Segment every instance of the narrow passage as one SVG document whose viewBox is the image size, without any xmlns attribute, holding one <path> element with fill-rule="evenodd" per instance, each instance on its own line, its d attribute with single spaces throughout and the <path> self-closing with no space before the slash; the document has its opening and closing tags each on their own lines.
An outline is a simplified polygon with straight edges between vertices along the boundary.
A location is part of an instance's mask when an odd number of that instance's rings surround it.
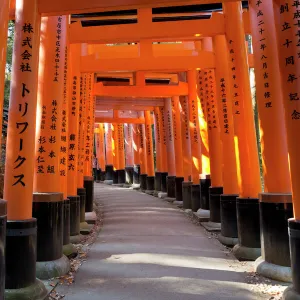
<svg viewBox="0 0 300 300">
<path fill-rule="evenodd" d="M 244 270 L 237 270 L 232 267 L 234 261 L 230 254 L 226 254 L 218 241 L 209 238 L 203 228 L 194 224 L 176 207 L 159 199 L 139 192 L 128 189 L 112 187 L 101 184 L 95 184 L 95 201 L 102 203 L 104 207 L 104 226 L 90 252 L 87 260 L 80 268 L 76 276 L 74 284 L 69 287 L 63 286 L 59 287 L 59 292 L 64 293 L 67 300 L 153 300 L 168 299 L 177 300 L 249 299 L 267 299 L 251 291 L 251 285 L 245 283 L 245 275 Z"/>
</svg>

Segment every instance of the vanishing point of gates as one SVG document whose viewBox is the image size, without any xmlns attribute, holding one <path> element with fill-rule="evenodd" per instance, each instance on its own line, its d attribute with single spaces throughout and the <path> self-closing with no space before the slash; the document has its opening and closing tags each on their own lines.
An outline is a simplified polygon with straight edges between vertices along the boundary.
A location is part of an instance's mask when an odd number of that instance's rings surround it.
<svg viewBox="0 0 300 300">
<path fill-rule="evenodd" d="M 70 269 L 69 257 L 76 255 L 75 245 L 90 229 L 93 221 L 94 175 L 97 181 L 119 186 L 131 186 L 146 193 L 178 203 L 195 215 L 207 230 L 219 231 L 219 242 L 232 248 L 237 259 L 255 261 L 256 272 L 268 278 L 292 283 L 284 292 L 283 299 L 300 299 L 300 54 L 300 0 L 211 1 L 207 0 L 100 1 L 86 0 L 0 0 L 0 65 L 1 121 L 2 115 L 8 23 L 14 21 L 14 42 L 6 145 L 3 199 L 0 203 L 1 222 L 0 243 L 0 299 L 45 299 L 47 292 L 42 280 L 65 275 Z M 257 116 L 259 129 L 254 125 Z M 255 96 L 252 89 L 255 84 Z"/>
</svg>

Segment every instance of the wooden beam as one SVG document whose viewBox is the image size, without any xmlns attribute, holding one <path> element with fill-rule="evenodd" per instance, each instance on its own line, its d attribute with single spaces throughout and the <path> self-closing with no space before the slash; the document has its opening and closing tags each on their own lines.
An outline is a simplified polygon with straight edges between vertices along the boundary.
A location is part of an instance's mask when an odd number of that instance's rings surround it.
<svg viewBox="0 0 300 300">
<path fill-rule="evenodd" d="M 190 5 L 195 4 L 201 4 L 220 3 L 220 0 L 153 0 L 126 0 L 128 1 L 120 0 L 84 0 L 86 1 L 78 0 L 38 0 L 39 8 L 39 12 L 45 15 L 60 15 L 81 13 L 96 12 L 119 10 L 135 9 L 140 8 L 165 7 L 170 6 Z M 223 0 L 223 2 L 232 1 L 230 0 Z"/>
<path fill-rule="evenodd" d="M 101 83 L 94 84 L 93 94 L 97 96 L 130 97 L 141 97 L 139 98 L 148 97 L 159 97 L 164 98 L 168 97 L 184 95 L 188 95 L 188 87 L 187 83 L 179 82 L 178 85 L 162 85 L 140 86 L 105 86 Z"/>
<path fill-rule="evenodd" d="M 143 124 L 145 123 L 145 119 L 143 118 L 137 118 L 139 119 L 131 118 L 109 118 L 99 117 L 95 117 L 95 123 L 120 123 L 139 124 Z"/>
<path fill-rule="evenodd" d="M 197 68 L 202 69 L 215 67 L 215 58 L 214 53 L 205 51 L 201 51 L 199 55 L 195 56 L 168 56 L 164 57 L 142 58 L 127 58 L 115 59 L 96 59 L 94 55 L 81 57 L 81 73 L 90 73 L 107 72 L 114 71 L 121 71 L 130 72 L 138 70 L 147 71 L 158 71 L 171 72 L 178 71 L 176 72 L 184 71 Z"/>
<path fill-rule="evenodd" d="M 195 20 L 158 22 L 150 22 L 146 27 L 141 23 L 120 25 L 102 26 L 82 27 L 80 22 L 76 22 L 70 25 L 70 43 L 88 43 L 93 44 L 122 43 L 137 42 L 146 39 L 158 41 L 161 40 L 179 40 L 183 37 L 189 37 L 195 39 L 207 36 L 213 36 L 225 33 L 224 15 L 220 13 L 213 13 L 211 19 L 203 20 Z"/>
<path fill-rule="evenodd" d="M 129 105 L 97 105 L 96 108 L 97 111 L 104 111 L 117 110 L 122 111 L 126 110 L 135 111 L 143 111 L 147 110 L 152 111 L 154 110 L 155 106 L 151 106 L 135 105 L 127 106 Z M 159 105 L 157 106 L 163 107 L 163 105 Z"/>
</svg>

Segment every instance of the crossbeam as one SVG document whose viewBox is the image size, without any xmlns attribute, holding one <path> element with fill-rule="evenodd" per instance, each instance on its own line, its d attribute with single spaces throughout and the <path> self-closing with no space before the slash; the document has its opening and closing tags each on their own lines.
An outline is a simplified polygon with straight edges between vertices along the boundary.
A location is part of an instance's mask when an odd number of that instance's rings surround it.
<svg viewBox="0 0 300 300">
<path fill-rule="evenodd" d="M 162 71 L 166 72 L 171 71 L 178 71 L 176 72 L 185 71 L 191 69 L 201 68 L 202 69 L 215 67 L 215 58 L 214 53 L 205 51 L 200 51 L 200 54 L 196 56 L 173 56 L 146 58 L 148 57 L 132 58 L 108 59 L 96 59 L 94 55 L 85 56 L 81 57 L 81 73 L 88 72 L 94 73 L 103 72 L 119 71 L 132 72 L 137 70 L 150 71 Z"/>
<path fill-rule="evenodd" d="M 137 42 L 141 40 L 148 39 L 157 41 L 161 40 L 168 41 L 177 40 L 186 37 L 194 39 L 207 36 L 214 36 L 220 34 L 225 34 L 225 30 L 224 15 L 219 13 L 213 13 L 211 19 L 203 20 L 169 21 L 160 23 L 156 22 L 148 22 L 146 29 L 144 24 L 139 23 L 133 24 L 102 26 L 82 27 L 80 22 L 76 22 L 70 25 L 70 43 L 87 43 L 94 44 L 99 43 L 103 44 L 112 43 L 116 43 Z"/>
<path fill-rule="evenodd" d="M 98 83 L 94 85 L 94 89 L 93 93 L 97 96 L 103 96 L 124 97 L 141 97 L 139 98 L 147 97 L 164 98 L 168 97 L 184 95 L 188 95 L 188 87 L 187 83 L 179 82 L 178 85 L 162 85 L 140 86 L 105 86 L 104 87 L 102 83 Z"/>
<path fill-rule="evenodd" d="M 39 8 L 39 12 L 45 15 L 57 15 L 76 14 L 92 12 L 112 11 L 117 10 L 122 10 L 142 8 L 165 7 L 172 6 L 176 6 L 198 4 L 204 4 L 219 3 L 220 0 L 157 0 L 126 0 L 128 1 L 120 0 L 84 0 L 86 1 L 78 0 L 51 0 L 53 1 L 45 0 L 38 0 Z M 223 0 L 223 2 L 232 1 L 230 0 Z"/>
<path fill-rule="evenodd" d="M 139 119 L 131 118 L 117 118 L 99 117 L 95 117 L 95 123 L 116 123 L 121 124 L 125 123 L 132 124 L 143 124 L 145 123 L 145 119 L 143 118 L 137 118 Z"/>
</svg>

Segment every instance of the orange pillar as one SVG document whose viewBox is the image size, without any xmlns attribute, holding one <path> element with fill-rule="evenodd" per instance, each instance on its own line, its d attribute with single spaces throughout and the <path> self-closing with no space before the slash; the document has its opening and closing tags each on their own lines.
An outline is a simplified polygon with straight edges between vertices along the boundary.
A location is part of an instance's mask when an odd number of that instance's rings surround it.
<svg viewBox="0 0 300 300">
<path fill-rule="evenodd" d="M 230 55 L 232 83 L 232 93 L 234 105 L 234 117 L 235 143 L 236 151 L 238 154 L 237 166 L 240 197 L 245 198 L 257 198 L 261 191 L 261 187 L 259 165 L 253 112 L 250 86 L 249 71 L 245 40 L 245 34 L 243 25 L 242 8 L 240 2 L 227 2 L 223 4 L 225 14 L 226 36 Z"/>
<path fill-rule="evenodd" d="M 160 173 L 161 171 L 161 147 L 160 130 L 161 130 L 160 125 L 160 119 L 159 121 L 160 116 L 159 111 L 159 107 L 155 107 L 154 112 L 154 124 L 155 140 L 155 144 L 156 162 L 156 173 Z"/>
<path fill-rule="evenodd" d="M 15 294 L 14 289 L 18 293 L 20 288 L 33 288 L 36 281 L 35 272 L 23 272 L 20 277 L 20 266 L 25 264 L 33 271 L 36 267 L 36 243 L 30 242 L 22 246 L 16 247 L 20 240 L 26 239 L 35 241 L 37 237 L 36 231 L 37 227 L 37 220 L 32 218 L 33 192 L 33 179 L 35 159 L 35 137 L 36 123 L 35 125 L 37 102 L 37 81 L 38 75 L 40 16 L 38 13 L 38 4 L 36 0 L 20 1 L 16 3 L 16 10 L 15 21 L 16 19 L 11 85 L 7 144 L 7 153 L 5 165 L 4 190 L 4 197 L 8 202 L 8 217 L 6 239 L 6 249 L 10 249 L 14 248 L 14 251 L 6 251 L 5 256 L 6 265 L 10 267 L 6 269 L 6 279 L 5 285 L 11 295 Z M 46 297 L 48 293 L 45 287 L 41 283 L 40 296 L 42 298 Z M 27 237 L 14 234 L 15 231 L 23 232 L 24 228 L 28 228 Z M 23 41 L 28 39 L 32 43 L 23 46 Z M 28 59 L 24 59 L 24 51 L 28 52 Z M 1 3 L 1 9 L 5 8 L 7 4 Z M 8 234 L 10 230 L 13 234 Z"/>
<path fill-rule="evenodd" d="M 99 125 L 99 144 L 98 144 L 96 149 L 98 149 L 97 154 L 99 165 L 101 169 L 102 172 L 106 171 L 105 170 L 105 151 L 104 134 L 104 125 L 105 124 L 101 123 Z"/>
<path fill-rule="evenodd" d="M 47 268 L 42 262 L 47 261 L 54 261 L 53 254 L 57 255 L 57 259 L 61 259 L 67 271 L 70 267 L 69 262 L 63 259 L 63 245 L 64 240 L 60 239 L 64 231 L 63 212 L 63 206 L 68 201 L 61 202 L 67 197 L 66 164 L 66 159 L 62 156 L 61 147 L 67 147 L 67 116 L 68 94 L 64 88 L 64 79 L 67 79 L 67 63 L 66 58 L 67 36 L 68 20 L 67 16 L 42 17 L 39 61 L 38 102 L 36 124 L 36 158 L 34 180 L 33 209 L 33 217 L 37 218 L 37 261 L 40 266 L 37 270 L 37 277 L 47 279 L 53 278 L 57 271 L 60 276 L 66 273 L 62 267 L 61 271 L 54 270 L 45 276 L 44 273 Z M 70 244 L 69 235 L 66 239 L 66 243 Z M 54 219 L 57 224 L 53 226 Z M 45 246 L 48 251 L 44 253 Z M 45 234 L 51 232 L 51 234 Z"/>
<path fill-rule="evenodd" d="M 134 164 L 133 149 L 133 141 L 132 128 L 132 124 L 124 124 L 125 143 L 125 149 L 126 157 L 125 162 L 126 160 L 126 166 L 130 166 L 131 168 Z"/>
<path fill-rule="evenodd" d="M 108 183 L 112 183 L 113 178 L 113 174 L 114 166 L 113 167 L 114 160 L 113 153 L 112 128 L 112 124 L 108 123 L 105 123 L 105 154 L 106 160 L 105 173 L 105 182 Z"/>
<path fill-rule="evenodd" d="M 147 170 L 146 151 L 145 130 L 145 126 L 144 124 L 140 124 L 139 126 L 138 124 L 139 145 L 139 152 L 140 164 L 139 162 L 140 168 L 140 186 L 141 190 L 146 190 L 147 188 Z"/>
<path fill-rule="evenodd" d="M 257 197 L 261 190 L 260 173 L 253 110 L 250 86 L 248 58 L 247 55 L 241 2 L 227 2 L 223 4 L 225 20 L 225 25 L 226 37 L 230 55 L 232 83 L 232 91 L 234 115 L 235 148 L 238 155 L 237 166 L 239 190 L 240 198 L 237 199 L 237 213 L 239 233 L 239 244 L 235 246 L 234 253 L 237 258 L 250 259 L 256 259 L 260 254 L 260 226 L 258 201 Z"/>
<path fill-rule="evenodd" d="M 68 196 L 73 196 L 77 195 L 77 188 L 78 166 L 79 147 L 80 137 L 78 133 L 79 128 L 80 102 L 80 58 L 80 46 L 76 44 L 70 44 L 70 96 L 68 114 L 68 142 L 67 151 L 68 155 L 67 164 L 67 190 Z"/>
<path fill-rule="evenodd" d="M 239 191 L 238 186 L 236 160 L 236 156 L 234 142 L 234 136 L 233 113 L 232 108 L 231 87 L 230 83 L 231 81 L 228 60 L 229 62 L 228 48 L 226 43 L 226 39 L 224 35 L 218 35 L 213 39 L 216 58 L 216 69 L 215 73 L 216 83 L 216 94 L 219 123 L 219 133 L 216 138 L 220 137 L 222 142 L 222 149 L 223 161 L 221 162 L 223 176 L 219 175 L 220 185 L 223 181 L 223 193 L 226 195 L 238 195 Z M 214 184 L 214 178 L 212 175 L 212 183 Z M 216 147 L 218 145 L 212 145 L 212 147 Z"/>
<path fill-rule="evenodd" d="M 3 113 L 3 104 L 4 98 L 3 100 L 5 81 L 5 73 L 6 61 L 7 39 L 8 26 L 9 16 L 9 5 L 10 1 L 8 0 L 3 0 L 1 4 L 0 11 L 0 23 L 2 27 L 0 33 L 0 96 L 1 94 L 0 103 L 0 121 L 2 125 Z M 0 136 L 0 147 L 2 143 L 2 133 Z"/>
<path fill-rule="evenodd" d="M 290 177 L 288 159 L 288 155 L 286 131 L 284 120 L 284 108 L 280 72 L 278 51 L 277 47 L 272 46 L 277 45 L 276 28 L 274 25 L 274 13 L 272 0 L 265 0 L 257 7 L 254 3 L 250 3 L 250 17 L 252 30 L 256 84 L 256 94 L 260 125 L 262 158 L 264 185 L 264 193 L 260 194 L 260 210 L 261 220 L 264 220 L 261 225 L 261 232 L 263 247 L 262 256 L 257 267 L 257 272 L 264 275 L 264 270 L 260 264 L 263 259 L 270 263 L 288 267 L 290 266 L 290 256 L 288 234 L 285 226 L 276 226 L 278 223 L 285 224 L 289 218 L 293 216 Z M 274 217 L 274 214 L 270 214 L 270 210 L 265 208 L 265 202 L 268 202 L 268 207 L 272 207 L 275 213 L 280 202 L 284 211 L 284 215 Z M 280 247 L 281 251 L 280 259 L 276 256 L 270 260 L 274 250 Z M 281 280 L 274 274 L 271 278 Z M 267 246 L 272 242 L 272 250 Z M 282 257 L 286 258 L 283 263 Z"/>
<path fill-rule="evenodd" d="M 80 188 L 84 188 L 84 156 L 85 150 L 84 145 L 85 137 L 84 130 L 85 132 L 86 112 L 86 94 L 87 78 L 87 74 L 85 73 L 81 74 L 80 81 L 80 97 L 79 116 L 78 137 L 79 142 L 78 153 L 78 166 L 77 187 Z"/>
<path fill-rule="evenodd" d="M 68 163 L 69 153 L 68 148 L 69 128 L 68 124 L 69 116 L 68 114 L 69 110 L 70 95 L 69 86 L 71 82 L 70 80 L 69 67 L 69 46 L 67 43 L 64 50 L 64 60 L 63 91 L 62 112 L 61 110 L 62 118 L 60 146 L 60 161 L 59 165 L 60 181 L 60 192 L 62 192 L 64 196 L 64 199 L 67 199 L 68 193 L 68 182 L 67 177 Z M 69 23 L 69 18 L 66 18 L 66 25 L 68 29 Z"/>
<path fill-rule="evenodd" d="M 171 101 L 172 105 L 172 115 L 173 125 L 174 145 L 175 162 L 176 177 L 181 178 L 183 178 L 184 174 L 183 173 L 183 155 L 182 150 L 181 129 L 180 108 L 179 96 L 174 96 L 176 97 L 172 97 Z"/>
<path fill-rule="evenodd" d="M 171 198 L 175 198 L 176 194 L 175 189 L 175 180 L 176 176 L 175 157 L 174 138 L 173 123 L 172 106 L 172 102 L 171 98 L 166 98 L 164 108 L 165 106 L 165 114 L 164 118 L 166 130 L 166 134 L 167 154 L 168 172 L 167 183 L 167 196 Z"/>
<path fill-rule="evenodd" d="M 210 69 L 204 72 L 205 77 L 204 81 L 205 83 L 206 105 L 207 116 L 208 130 L 208 137 L 209 143 L 210 155 L 211 187 L 214 188 L 219 188 L 221 195 L 222 191 L 223 183 L 222 168 L 223 164 L 222 155 L 222 144 L 221 140 L 220 131 L 218 111 L 218 103 L 220 103 L 220 100 L 216 98 L 216 84 L 215 71 Z M 209 51 L 213 51 L 212 38 L 205 38 L 203 41 L 203 50 Z"/>
<path fill-rule="evenodd" d="M 162 128 L 161 127 L 161 123 L 160 119 L 161 119 L 160 109 L 159 107 L 155 107 L 154 112 L 154 123 L 155 143 L 155 157 L 156 162 L 155 183 L 155 191 L 157 192 L 161 191 L 161 176 L 162 170 L 162 157 L 161 147 L 162 149 L 161 132 Z"/>
<path fill-rule="evenodd" d="M 155 187 L 154 184 L 154 174 L 155 176 L 154 170 L 154 166 L 153 147 L 152 126 L 152 116 L 150 111 L 146 111 L 144 112 L 145 118 L 145 124 L 146 144 L 146 150 L 147 170 L 147 191 L 154 191 Z"/>
<path fill-rule="evenodd" d="M 119 169 L 119 165 L 118 152 L 117 148 L 118 132 L 118 124 L 114 123 L 113 125 L 112 123 L 112 147 L 113 159 L 113 163 L 114 169 L 115 171 Z"/>
<path fill-rule="evenodd" d="M 84 150 L 85 148 L 84 157 L 84 176 L 87 177 L 91 177 L 92 173 L 92 166 L 93 148 L 94 130 L 93 125 L 94 127 L 93 116 L 93 106 L 94 98 L 92 94 L 92 93 L 94 78 L 92 73 L 88 73 L 87 75 L 86 96 L 86 120 L 84 128 Z"/>
<path fill-rule="evenodd" d="M 198 75 L 198 89 L 197 91 L 199 96 L 198 101 L 198 112 L 199 126 L 201 139 L 201 143 L 202 165 L 202 173 L 201 177 L 204 178 L 209 177 L 210 173 L 210 156 L 209 152 L 208 131 L 207 117 L 206 110 L 206 102 L 204 92 L 203 73 L 205 72 L 199 70 Z"/>
<path fill-rule="evenodd" d="M 294 218 L 288 219 L 290 252 L 293 286 L 288 288 L 283 295 L 284 300 L 300 298 L 300 287 L 299 257 L 300 253 L 299 248 L 300 216 L 300 189 L 299 185 L 300 171 L 300 161 L 299 154 L 300 148 L 298 140 L 300 129 L 300 106 L 299 99 L 300 91 L 299 78 L 300 74 L 299 70 L 299 35 L 300 19 L 299 12 L 300 6 L 298 1 L 288 1 L 275 0 L 273 1 L 275 16 L 275 22 L 277 26 L 277 34 L 281 80 L 281 84 L 283 95 L 283 101 L 285 116 L 285 123 L 287 136 L 287 140 L 289 160 L 290 173 L 292 192 Z M 265 13 L 270 13 L 267 9 Z"/>
<path fill-rule="evenodd" d="M 63 34 L 58 34 L 56 30 L 66 31 L 66 17 L 42 17 L 41 36 L 46 38 L 41 39 L 39 67 L 38 102 L 37 117 L 36 140 L 36 157 L 34 183 L 34 191 L 38 193 L 50 193 L 61 191 L 60 183 L 61 179 L 59 170 L 60 162 L 61 139 L 63 102 L 64 54 L 66 43 L 66 36 Z M 53 66 L 49 61 L 55 62 Z M 59 48 L 55 47 L 58 42 Z M 57 38 L 61 35 L 60 39 Z"/>
<path fill-rule="evenodd" d="M 185 96 L 181 96 L 180 99 L 180 104 L 181 122 L 182 142 L 183 164 L 183 168 L 184 180 L 185 182 L 189 182 L 191 181 L 192 169 L 192 165 L 191 144 L 190 134 L 189 119 L 189 109 L 188 98 Z"/>
<path fill-rule="evenodd" d="M 161 149 L 161 171 L 164 173 L 168 173 L 168 169 L 167 150 L 167 141 L 166 130 L 165 113 L 165 109 L 164 107 L 160 107 L 159 110 L 160 119 L 159 117 L 160 126 L 161 130 L 160 131 Z"/>
<path fill-rule="evenodd" d="M 191 142 L 192 164 L 192 182 L 197 185 L 199 182 L 200 175 L 202 171 L 201 145 L 199 130 L 198 108 L 197 89 L 197 77 L 196 70 L 189 70 L 187 76 L 189 91 L 188 99 L 189 103 L 189 112 L 190 132 Z"/>
<path fill-rule="evenodd" d="M 133 144 L 133 157 L 134 161 L 133 180 L 133 186 L 134 186 L 138 187 L 140 183 L 140 161 L 139 154 L 140 144 L 139 129 L 139 125 L 135 124 L 132 124 L 132 128 Z"/>
<path fill-rule="evenodd" d="M 117 143 L 116 150 L 118 162 L 118 167 L 117 171 L 118 179 L 118 184 L 125 184 L 126 180 L 125 167 L 125 157 L 124 138 L 124 125 L 122 124 L 117 124 Z"/>
</svg>

